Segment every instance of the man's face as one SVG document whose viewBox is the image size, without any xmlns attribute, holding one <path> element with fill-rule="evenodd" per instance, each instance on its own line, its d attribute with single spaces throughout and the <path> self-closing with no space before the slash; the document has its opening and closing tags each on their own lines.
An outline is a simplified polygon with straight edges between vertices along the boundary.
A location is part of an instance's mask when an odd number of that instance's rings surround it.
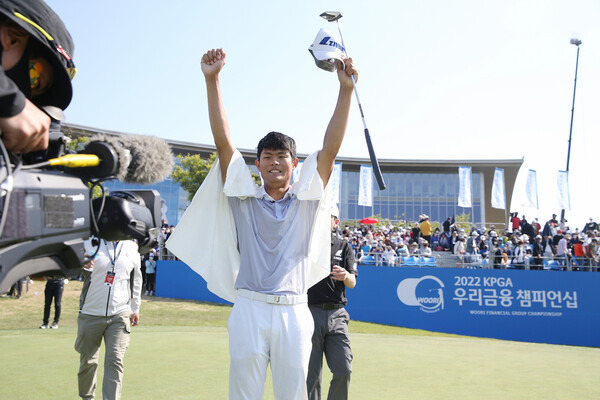
<svg viewBox="0 0 600 400">
<path fill-rule="evenodd" d="M 2 46 L 2 59 L 1 65 L 4 70 L 8 71 L 15 67 L 21 60 L 27 47 L 30 36 L 25 30 L 11 23 L 6 23 L 0 27 L 0 39 Z M 43 94 L 52 86 L 54 79 L 53 67 L 44 57 L 31 57 L 28 62 L 31 90 L 30 94 L 32 98 Z"/>
<path fill-rule="evenodd" d="M 260 159 L 255 161 L 256 166 L 260 173 L 264 182 L 267 187 L 281 187 L 289 184 L 293 170 L 298 166 L 298 158 L 292 159 L 289 151 L 281 149 L 264 149 L 260 155 Z"/>
<path fill-rule="evenodd" d="M 332 215 L 331 216 L 331 227 L 332 231 L 337 228 L 339 223 L 339 219 L 336 216 Z"/>
<path fill-rule="evenodd" d="M 29 36 L 25 30 L 12 24 L 7 22 L 0 27 L 0 37 L 3 49 L 2 54 L 2 68 L 5 70 L 10 70 L 20 61 L 28 42 Z"/>
</svg>

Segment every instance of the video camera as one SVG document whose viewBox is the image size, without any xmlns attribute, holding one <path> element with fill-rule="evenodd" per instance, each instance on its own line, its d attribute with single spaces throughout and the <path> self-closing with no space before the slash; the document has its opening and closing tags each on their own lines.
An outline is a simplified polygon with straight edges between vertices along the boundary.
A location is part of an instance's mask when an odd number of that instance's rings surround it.
<svg viewBox="0 0 600 400">
<path fill-rule="evenodd" d="M 19 157 L 8 153 L 0 141 L 0 259 L 0 293 L 6 292 L 12 284 L 25 276 L 76 276 L 83 264 L 89 261 L 89 253 L 83 243 L 92 236 L 109 241 L 135 239 L 140 247 L 140 254 L 157 245 L 160 230 L 161 202 L 159 193 L 155 190 L 138 190 L 114 191 L 106 196 L 101 182 L 117 177 L 121 180 L 134 182 L 127 174 L 134 174 L 138 171 L 146 181 L 164 179 L 166 171 L 172 170 L 172 155 L 167 145 L 168 153 L 163 156 L 171 159 L 165 162 L 159 175 L 144 176 L 144 170 L 139 166 L 148 160 L 140 159 L 138 152 L 148 151 L 148 140 L 158 139 L 143 136 L 130 139 L 101 137 L 97 140 L 93 140 L 79 153 L 67 150 L 66 145 L 70 139 L 61 133 L 59 123 L 53 121 L 48 150 Z M 92 200 L 92 194 L 95 187 L 100 187 L 103 195 Z M 85 158 L 96 158 L 96 166 L 89 166 Z"/>
</svg>

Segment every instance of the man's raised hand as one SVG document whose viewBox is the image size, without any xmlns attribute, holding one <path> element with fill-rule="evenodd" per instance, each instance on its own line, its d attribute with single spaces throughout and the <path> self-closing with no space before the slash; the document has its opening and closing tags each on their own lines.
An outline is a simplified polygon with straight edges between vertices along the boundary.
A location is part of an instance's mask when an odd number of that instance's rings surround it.
<svg viewBox="0 0 600 400">
<path fill-rule="evenodd" d="M 211 77 L 216 77 L 224 66 L 225 64 L 226 55 L 222 48 L 217 49 L 213 49 L 208 51 L 202 56 L 201 63 L 201 67 L 202 71 L 206 78 Z"/>
<path fill-rule="evenodd" d="M 343 67 L 341 61 L 336 61 L 337 65 L 336 64 L 337 68 L 336 68 L 339 80 L 341 85 L 349 88 L 353 88 L 352 77 L 353 75 L 356 83 L 358 81 L 358 77 L 359 73 L 358 69 L 354 66 L 352 58 L 345 58 Z"/>
</svg>

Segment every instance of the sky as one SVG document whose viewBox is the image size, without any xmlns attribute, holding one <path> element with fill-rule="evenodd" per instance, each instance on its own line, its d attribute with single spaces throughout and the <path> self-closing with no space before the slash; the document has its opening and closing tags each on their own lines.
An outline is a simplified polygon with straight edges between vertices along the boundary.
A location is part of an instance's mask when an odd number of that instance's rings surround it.
<svg viewBox="0 0 600 400">
<path fill-rule="evenodd" d="M 378 159 L 523 159 L 510 210 L 546 221 L 554 213 L 561 214 L 556 201 L 557 172 L 566 168 L 577 50 L 569 39 L 581 38 L 569 170 L 571 208 L 565 215 L 572 227 L 581 229 L 590 217 L 600 221 L 600 193 L 597 168 L 600 139 L 600 2 L 596 0 L 515 0 L 331 1 L 276 1 L 118 0 L 86 1 L 46 0 L 64 21 L 75 41 L 74 61 L 77 67 L 73 101 L 66 111 L 67 122 L 101 129 L 147 135 L 200 144 L 212 144 L 200 58 L 207 49 L 222 47 L 228 55 L 221 77 L 221 86 L 235 146 L 252 150 L 263 135 L 274 129 L 296 138 L 298 152 L 305 155 L 319 148 L 337 98 L 338 84 L 336 75 L 317 68 L 307 50 L 321 27 L 337 33 L 337 26 L 318 17 L 322 11 L 342 11 L 340 23 L 347 50 L 360 70 L 358 92 Z M 369 159 L 359 111 L 354 100 L 347 135 L 338 155 Z M 537 170 L 539 208 L 524 207 L 527 170 Z"/>
</svg>

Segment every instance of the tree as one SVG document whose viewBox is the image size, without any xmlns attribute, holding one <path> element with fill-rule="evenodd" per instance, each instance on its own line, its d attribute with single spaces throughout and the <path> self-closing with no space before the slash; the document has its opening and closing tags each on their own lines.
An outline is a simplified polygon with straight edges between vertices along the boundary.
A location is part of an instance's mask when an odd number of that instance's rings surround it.
<svg viewBox="0 0 600 400">
<path fill-rule="evenodd" d="M 455 224 L 459 227 L 466 231 L 471 229 L 472 226 L 470 222 L 470 213 L 464 213 L 456 215 L 455 220 Z"/>
<path fill-rule="evenodd" d="M 196 192 L 206 177 L 217 157 L 217 153 L 213 152 L 208 159 L 202 159 L 199 154 L 183 156 L 179 155 L 177 157 L 179 164 L 175 168 L 172 174 L 172 177 L 175 182 L 180 184 L 183 189 L 188 193 L 188 201 L 192 200 Z"/>
</svg>

